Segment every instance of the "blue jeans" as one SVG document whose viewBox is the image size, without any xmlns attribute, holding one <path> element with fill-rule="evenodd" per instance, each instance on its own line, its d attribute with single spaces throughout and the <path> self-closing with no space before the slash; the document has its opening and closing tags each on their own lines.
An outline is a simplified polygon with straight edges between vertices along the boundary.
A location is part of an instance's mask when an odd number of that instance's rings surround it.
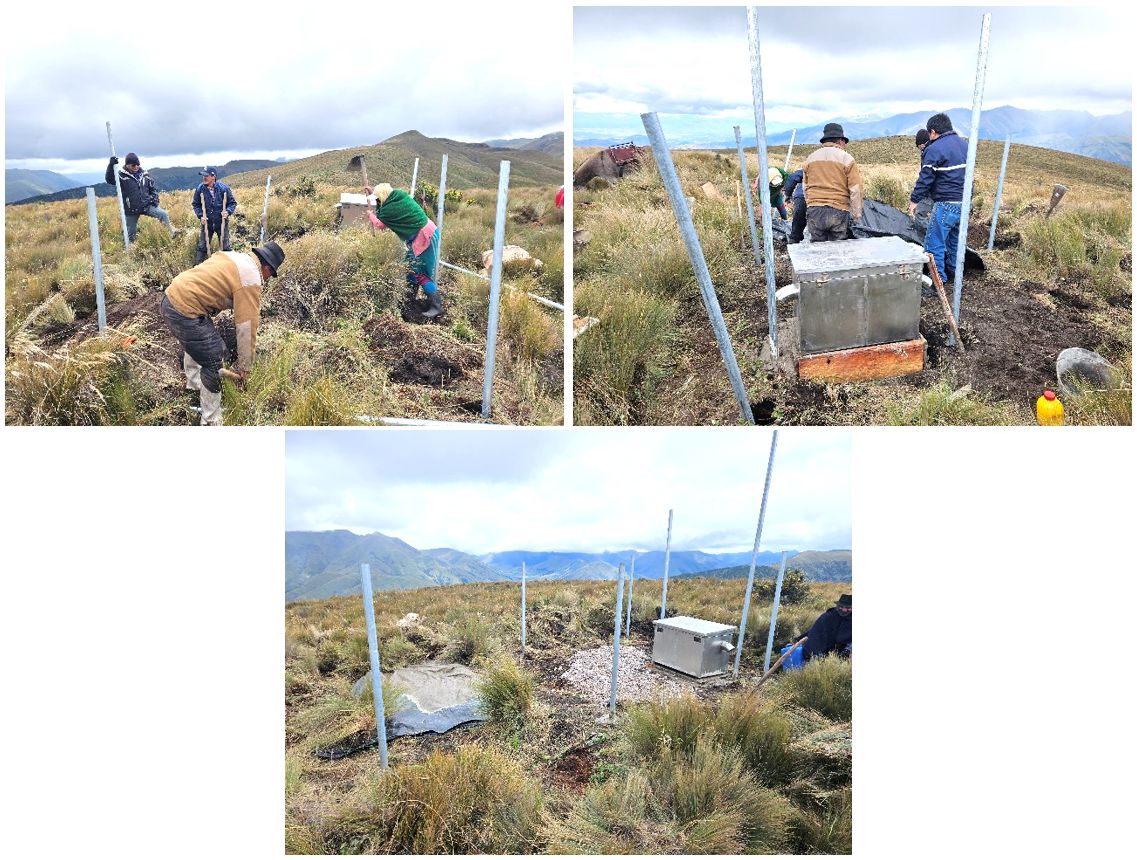
<svg viewBox="0 0 1137 860">
<path fill-rule="evenodd" d="M 137 233 L 138 220 L 141 215 L 146 215 L 157 219 L 172 231 L 173 228 L 167 212 L 157 206 L 152 205 L 138 214 L 126 214 L 128 237 L 131 242 L 135 240 Z"/>
<path fill-rule="evenodd" d="M 924 249 L 932 254 L 944 285 L 949 281 L 948 270 L 954 273 L 958 244 L 961 215 L 961 203 L 936 202 L 933 207 L 924 243 Z"/>
</svg>

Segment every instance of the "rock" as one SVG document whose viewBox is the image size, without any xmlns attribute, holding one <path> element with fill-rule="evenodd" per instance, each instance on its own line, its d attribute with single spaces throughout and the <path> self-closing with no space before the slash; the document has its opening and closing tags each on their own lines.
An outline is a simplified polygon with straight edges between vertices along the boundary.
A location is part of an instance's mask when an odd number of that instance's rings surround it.
<svg viewBox="0 0 1137 860">
<path fill-rule="evenodd" d="M 410 612 L 397 622 L 396 621 L 396 626 L 404 632 L 418 626 L 421 622 L 421 616 L 416 613 Z"/>
<path fill-rule="evenodd" d="M 531 256 L 524 248 L 514 245 L 505 245 L 502 250 L 502 268 L 511 271 L 531 271 L 539 272 L 543 267 L 543 262 Z M 488 273 L 493 264 L 493 250 L 484 251 L 482 256 L 483 270 Z"/>
<path fill-rule="evenodd" d="M 1095 352 L 1078 347 L 1070 347 L 1059 353 L 1056 364 L 1059 393 L 1066 397 L 1078 395 L 1084 389 L 1116 389 L 1121 383 L 1121 373 L 1101 356 Z"/>
<path fill-rule="evenodd" d="M 590 190 L 595 191 L 607 189 L 616 186 L 615 181 L 602 176 L 594 176 L 587 182 L 585 187 Z"/>
<path fill-rule="evenodd" d="M 718 200 L 724 199 L 714 184 L 710 182 L 706 182 L 701 185 L 700 188 L 707 199 Z"/>
<path fill-rule="evenodd" d="M 574 247 L 584 247 L 592 241 L 592 235 L 588 230 L 582 229 L 574 230 L 573 237 L 573 243 Z"/>
</svg>

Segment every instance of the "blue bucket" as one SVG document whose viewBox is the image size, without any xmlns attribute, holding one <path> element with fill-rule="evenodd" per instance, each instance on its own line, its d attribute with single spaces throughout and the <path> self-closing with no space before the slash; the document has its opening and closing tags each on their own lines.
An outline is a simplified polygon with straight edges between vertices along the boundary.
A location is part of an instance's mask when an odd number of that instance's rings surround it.
<svg viewBox="0 0 1137 860">
<path fill-rule="evenodd" d="M 784 660 L 781 667 L 782 671 L 792 671 L 801 669 L 803 662 L 803 646 L 798 646 L 789 657 Z M 780 655 L 786 654 L 792 646 L 787 646 L 780 650 Z"/>
</svg>

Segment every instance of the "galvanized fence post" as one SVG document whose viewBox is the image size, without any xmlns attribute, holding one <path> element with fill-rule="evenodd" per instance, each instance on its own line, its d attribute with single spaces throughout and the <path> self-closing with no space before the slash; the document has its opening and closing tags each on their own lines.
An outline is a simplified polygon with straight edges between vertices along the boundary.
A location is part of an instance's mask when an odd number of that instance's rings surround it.
<svg viewBox="0 0 1137 860">
<path fill-rule="evenodd" d="M 752 243 L 752 248 L 756 264 L 761 268 L 762 262 L 749 177 L 746 164 L 745 153 L 741 139 L 740 126 L 734 126 L 734 131 L 739 158 L 745 201 L 747 209 L 749 227 Z"/>
<path fill-rule="evenodd" d="M 618 569 L 614 631 L 612 667 L 611 674 L 610 714 L 614 719 L 616 709 L 619 660 L 619 650 L 621 629 L 624 576 L 624 567 L 621 562 Z"/>
<path fill-rule="evenodd" d="M 746 588 L 733 669 L 733 677 L 737 677 L 739 672 L 755 572 L 763 526 L 767 500 L 778 434 L 778 430 L 774 429 L 771 444 L 759 517 L 752 554 L 752 558 Z"/>
<path fill-rule="evenodd" d="M 381 767 L 385 769 L 388 767 L 388 753 L 382 689 L 382 681 L 373 602 L 372 583 L 369 564 L 361 564 L 361 579 L 363 592 L 364 610 L 368 638 L 373 694 L 373 699 L 377 724 L 377 734 Z"/>
<path fill-rule="evenodd" d="M 976 75 L 962 199 L 960 224 L 955 263 L 953 311 L 957 324 L 961 324 L 960 315 L 960 307 L 965 258 L 974 174 L 974 168 L 979 137 L 979 129 L 988 53 L 991 13 L 983 13 Z M 948 345 L 954 345 L 955 338 L 953 333 L 948 333 Z"/>
<path fill-rule="evenodd" d="M 413 200 L 417 182 L 417 177 L 419 166 L 420 157 L 416 157 L 415 159 L 410 187 L 410 195 Z"/>
<path fill-rule="evenodd" d="M 660 619 L 666 618 L 666 606 L 669 569 L 670 547 L 672 530 L 673 514 L 673 509 L 669 509 L 667 536 L 666 542 L 661 604 L 660 613 Z"/>
<path fill-rule="evenodd" d="M 490 283 L 490 290 L 482 398 L 481 417 L 486 418 L 490 417 L 492 403 L 493 383 L 503 261 L 504 234 L 506 217 L 510 169 L 510 161 L 502 161 L 500 163 L 493 247 L 493 259 Z"/>
<path fill-rule="evenodd" d="M 778 356 L 776 292 L 774 265 L 772 223 L 768 176 L 768 159 L 764 111 L 764 100 L 761 70 L 760 43 L 756 7 L 750 6 L 748 10 L 748 25 L 753 101 L 756 131 L 756 140 L 759 162 L 759 186 L 762 214 L 764 256 L 767 291 L 768 323 L 772 358 L 776 360 Z"/>
<path fill-rule="evenodd" d="M 787 553 L 783 550 L 775 588 L 770 625 L 763 669 L 764 674 L 769 671 L 771 656 L 774 640 L 776 624 L 780 602 L 780 596 L 784 577 Z"/>
<path fill-rule="evenodd" d="M 441 163 L 440 184 L 437 193 L 438 197 L 436 206 L 437 218 L 436 226 L 439 234 L 438 257 L 439 262 L 442 258 L 441 243 L 443 239 L 442 231 L 445 206 L 446 184 L 448 161 L 448 154 L 443 154 Z M 438 262 L 436 261 L 432 275 L 432 280 L 437 281 L 438 273 Z"/>
<path fill-rule="evenodd" d="M 124 241 L 124 248 L 129 249 L 130 243 L 120 177 L 118 166 L 114 165 L 113 173 L 115 178 L 115 183 Z M 108 120 L 106 124 L 107 135 L 112 157 L 116 156 L 111 130 L 111 126 Z"/>
<path fill-rule="evenodd" d="M 634 586 L 634 572 L 636 556 L 633 551 L 631 560 L 628 587 L 628 598 L 626 614 L 626 620 L 625 635 L 630 635 L 630 626 L 632 614 L 632 610 Z"/>
<path fill-rule="evenodd" d="M 667 191 L 688 255 L 696 276 L 707 312 L 742 415 L 747 424 L 754 424 L 754 417 L 721 311 L 684 194 L 656 113 L 643 113 L 641 117 L 652 147 L 652 151 L 664 185 Z"/>
<path fill-rule="evenodd" d="M 265 193 L 262 214 L 260 235 L 258 244 L 264 244 L 267 225 L 267 216 L 269 204 L 269 197 L 271 181 L 271 175 L 269 175 L 266 180 Z"/>
<path fill-rule="evenodd" d="M 522 565 L 521 592 L 521 607 L 520 612 L 521 634 L 521 642 L 522 656 L 524 656 L 526 645 L 526 566 L 523 560 Z"/>
<path fill-rule="evenodd" d="M 790 170 L 792 151 L 796 138 L 796 128 L 792 130 L 790 143 L 787 152 L 784 169 L 788 173 Z"/>
<path fill-rule="evenodd" d="M 86 194 L 89 228 L 93 258 L 98 327 L 100 334 L 104 333 L 107 326 L 105 304 L 104 284 L 100 242 L 97 215 L 95 191 L 93 187 L 86 187 Z"/>
<path fill-rule="evenodd" d="M 1009 133 L 1006 138 L 1002 157 L 993 210 L 987 251 L 993 250 L 996 232 L 996 228 L 1001 201 L 1001 197 L 1005 176 L 1011 138 Z"/>
</svg>

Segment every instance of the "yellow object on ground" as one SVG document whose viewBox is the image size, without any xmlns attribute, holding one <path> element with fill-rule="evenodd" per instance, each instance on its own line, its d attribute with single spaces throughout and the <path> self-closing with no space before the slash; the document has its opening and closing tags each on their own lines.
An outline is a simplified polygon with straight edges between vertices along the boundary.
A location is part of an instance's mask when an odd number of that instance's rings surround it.
<svg viewBox="0 0 1137 860">
<path fill-rule="evenodd" d="M 1039 424 L 1043 426 L 1061 426 L 1064 422 L 1064 407 L 1053 391 L 1047 390 L 1038 399 L 1036 403 L 1036 413 Z"/>
</svg>

